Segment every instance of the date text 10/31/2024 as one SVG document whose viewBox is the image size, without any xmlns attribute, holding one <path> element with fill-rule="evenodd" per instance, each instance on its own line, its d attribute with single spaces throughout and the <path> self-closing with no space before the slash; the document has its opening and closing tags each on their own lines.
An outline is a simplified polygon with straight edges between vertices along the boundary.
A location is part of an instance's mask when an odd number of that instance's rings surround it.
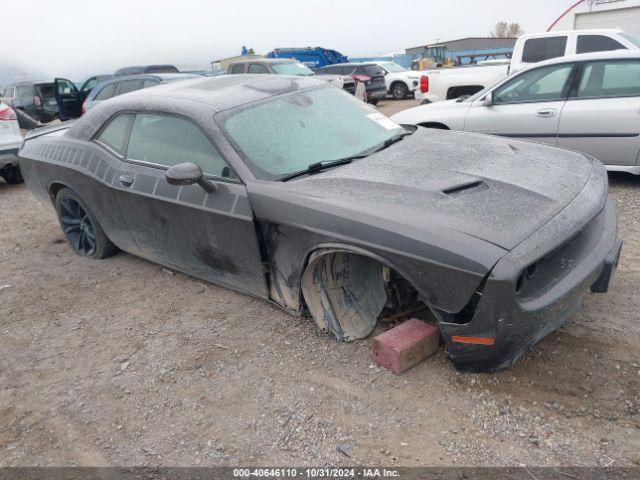
<svg viewBox="0 0 640 480">
<path fill-rule="evenodd" d="M 233 476 L 238 478 L 259 477 L 286 478 L 358 478 L 392 478 L 400 476 L 399 472 L 393 469 L 379 468 L 306 468 L 302 469 L 290 468 L 257 468 L 249 469 L 238 468 L 233 470 Z"/>
</svg>

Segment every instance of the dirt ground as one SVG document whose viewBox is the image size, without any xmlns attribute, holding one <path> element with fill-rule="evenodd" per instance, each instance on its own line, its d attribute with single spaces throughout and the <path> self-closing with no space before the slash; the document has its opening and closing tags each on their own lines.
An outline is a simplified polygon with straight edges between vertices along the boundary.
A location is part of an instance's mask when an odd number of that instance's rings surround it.
<svg viewBox="0 0 640 480">
<path fill-rule="evenodd" d="M 100 262 L 77 257 L 66 244 L 50 206 L 38 203 L 24 186 L 0 186 L 0 466 L 61 465 L 403 465 L 548 465 L 629 466 L 640 463 L 640 177 L 610 175 L 611 192 L 618 209 L 620 233 L 625 242 L 618 272 L 608 295 L 586 294 L 583 307 L 566 325 L 526 354 L 512 369 L 496 374 L 458 374 L 442 351 L 399 377 L 371 365 L 368 340 L 344 345 L 319 332 L 311 320 L 291 317 L 272 305 L 171 271 L 125 253 Z M 384 102 L 382 111 L 404 108 L 414 102 Z"/>
</svg>

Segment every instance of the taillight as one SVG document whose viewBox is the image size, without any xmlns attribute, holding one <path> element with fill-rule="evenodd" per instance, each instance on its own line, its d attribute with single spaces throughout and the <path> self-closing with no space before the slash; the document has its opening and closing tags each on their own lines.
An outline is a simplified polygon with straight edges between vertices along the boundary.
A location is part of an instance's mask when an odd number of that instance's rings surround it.
<svg viewBox="0 0 640 480">
<path fill-rule="evenodd" d="M 371 79 L 371 77 L 367 75 L 352 75 L 353 79 L 357 81 L 363 82 L 365 83 L 370 81 Z"/>
<path fill-rule="evenodd" d="M 423 75 L 423 76 L 420 77 L 420 89 L 421 93 L 427 93 L 429 89 L 429 81 L 428 77 Z"/>
<path fill-rule="evenodd" d="M 34 105 L 39 108 L 40 106 L 41 108 L 42 104 L 40 97 L 36 95 L 35 97 L 34 95 Z"/>
<path fill-rule="evenodd" d="M 17 120 L 17 117 L 14 111 L 10 108 L 8 108 L 0 110 L 0 121 L 13 121 Z"/>
</svg>

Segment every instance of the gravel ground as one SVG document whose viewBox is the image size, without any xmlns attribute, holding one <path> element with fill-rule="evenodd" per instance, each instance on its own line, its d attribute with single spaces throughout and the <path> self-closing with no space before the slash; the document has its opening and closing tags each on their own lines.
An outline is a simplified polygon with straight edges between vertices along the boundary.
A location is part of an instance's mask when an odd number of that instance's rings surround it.
<svg viewBox="0 0 640 480">
<path fill-rule="evenodd" d="M 640 465 L 640 249 L 640 177 L 610 175 L 611 192 L 618 208 L 620 233 L 626 241 L 616 278 L 608 295 L 586 295 L 583 308 L 563 327 L 526 354 L 512 369 L 496 374 L 457 374 L 442 351 L 399 377 L 371 365 L 367 340 L 343 345 L 320 333 L 311 320 L 291 317 L 271 304 L 214 286 L 123 253 L 101 262 L 78 258 L 67 246 L 50 206 L 38 203 L 25 187 L 0 184 L 0 333 L 0 466 L 63 465 L 347 465 L 351 464 L 418 465 L 548 465 L 625 466 Z M 399 110 L 416 102 L 383 102 L 382 111 Z"/>
</svg>

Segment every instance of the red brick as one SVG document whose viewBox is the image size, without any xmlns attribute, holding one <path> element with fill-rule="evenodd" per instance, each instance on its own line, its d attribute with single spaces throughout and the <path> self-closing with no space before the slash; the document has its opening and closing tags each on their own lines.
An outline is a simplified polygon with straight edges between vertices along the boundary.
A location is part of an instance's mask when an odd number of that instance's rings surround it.
<svg viewBox="0 0 640 480">
<path fill-rule="evenodd" d="M 382 367 L 396 374 L 402 373 L 423 360 L 437 351 L 439 347 L 439 329 L 417 319 L 411 319 L 373 338 L 371 345 L 371 353 L 374 361 Z"/>
</svg>

